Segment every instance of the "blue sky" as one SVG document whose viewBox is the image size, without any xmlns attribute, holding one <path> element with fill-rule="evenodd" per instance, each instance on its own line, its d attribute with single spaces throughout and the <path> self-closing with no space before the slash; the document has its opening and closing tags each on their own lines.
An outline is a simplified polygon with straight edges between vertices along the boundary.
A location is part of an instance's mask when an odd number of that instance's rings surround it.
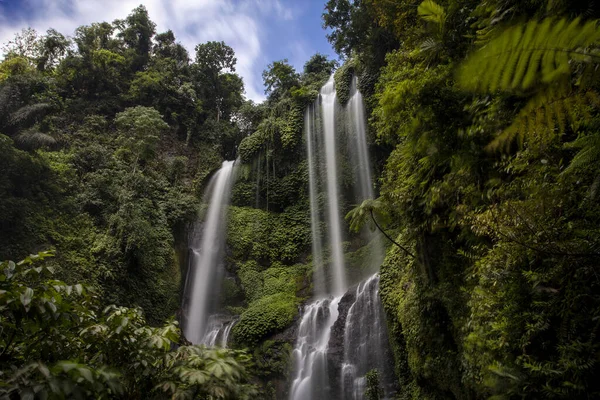
<svg viewBox="0 0 600 400">
<path fill-rule="evenodd" d="M 312 54 L 318 52 L 337 58 L 326 38 L 326 31 L 321 28 L 321 16 L 326 0 L 0 0 L 0 44 L 7 42 L 22 28 L 31 27 L 42 33 L 51 27 L 66 35 L 72 35 L 76 27 L 94 22 L 107 21 L 125 17 L 132 9 L 142 3 L 146 6 L 152 19 L 157 25 L 157 31 L 173 30 L 179 41 L 187 47 L 191 54 L 195 45 L 211 40 L 224 41 L 234 48 L 238 60 L 237 71 L 244 79 L 247 97 L 258 102 L 265 99 L 261 73 L 271 61 L 287 58 L 299 71 Z"/>
</svg>

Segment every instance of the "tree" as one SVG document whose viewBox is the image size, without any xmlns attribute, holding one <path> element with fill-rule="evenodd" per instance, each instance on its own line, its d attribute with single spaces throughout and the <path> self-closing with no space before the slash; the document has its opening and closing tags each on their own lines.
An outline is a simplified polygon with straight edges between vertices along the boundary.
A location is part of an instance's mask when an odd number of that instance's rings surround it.
<svg viewBox="0 0 600 400">
<path fill-rule="evenodd" d="M 214 110 L 217 122 L 218 122 L 227 110 L 223 106 L 228 102 L 227 98 L 233 95 L 237 92 L 241 102 L 241 91 L 244 87 L 236 84 L 236 80 L 232 78 L 236 63 L 235 53 L 232 48 L 228 46 L 223 42 L 218 42 L 212 41 L 207 43 L 196 45 L 195 67 L 198 77 L 199 90 L 202 94 L 203 102 L 206 110 Z M 242 81 L 238 78 L 237 83 Z"/>
<path fill-rule="evenodd" d="M 126 46 L 133 51 L 131 65 L 133 71 L 138 71 L 148 64 L 152 47 L 152 38 L 155 33 L 156 24 L 150 20 L 147 9 L 142 4 L 132 11 L 124 21 L 117 20 L 114 24 L 121 29 L 117 36 L 122 38 Z"/>
<path fill-rule="evenodd" d="M 154 155 L 161 134 L 169 127 L 162 119 L 162 117 L 158 111 L 150 107 L 137 106 L 118 113 L 115 118 L 116 124 L 122 136 L 120 136 L 122 143 L 135 157 L 134 166 L 134 172 L 139 160 L 145 161 L 151 159 Z"/>
<path fill-rule="evenodd" d="M 185 47 L 180 44 L 175 42 L 175 37 L 172 31 L 170 29 L 166 32 L 158 34 L 154 37 L 156 43 L 153 48 L 153 53 L 156 57 L 164 59 L 171 59 L 176 61 L 177 67 L 181 68 L 188 65 L 189 61 L 189 55 Z"/>
<path fill-rule="evenodd" d="M 235 67 L 237 60 L 234 52 L 232 48 L 228 46 L 223 42 L 210 41 L 206 43 L 197 45 L 195 48 L 196 54 L 195 60 L 196 64 L 200 70 L 210 76 L 215 77 L 225 70 L 229 70 L 231 72 L 235 72 Z"/>
<path fill-rule="evenodd" d="M 280 98 L 284 93 L 288 91 L 293 87 L 298 85 L 300 77 L 296 72 L 293 66 L 289 64 L 287 59 L 276 61 L 268 65 L 266 70 L 263 71 L 262 75 L 264 84 L 266 88 L 265 93 L 269 95 L 270 98 L 275 100 Z"/>
<path fill-rule="evenodd" d="M 401 249 L 412 258 L 415 257 L 410 251 L 390 237 L 388 233 L 381 227 L 377 219 L 383 222 L 389 222 L 390 218 L 388 213 L 385 211 L 382 200 L 378 199 L 368 199 L 347 213 L 346 218 L 350 223 L 350 231 L 359 232 L 362 227 L 370 220 L 372 223 L 371 230 L 378 229 L 389 240 L 395 245 Z"/>
<path fill-rule="evenodd" d="M 320 53 L 316 53 L 305 63 L 304 68 L 304 74 L 325 74 L 330 75 L 337 66 L 338 62 L 334 60 L 329 60 L 326 55 Z"/>
<path fill-rule="evenodd" d="M 4 58 L 9 58 L 15 56 L 24 58 L 32 62 L 39 55 L 40 39 L 36 30 L 32 28 L 24 28 L 20 33 L 16 33 L 13 39 L 2 45 L 2 51 Z"/>
<path fill-rule="evenodd" d="M 36 61 L 38 70 L 45 71 L 55 68 L 63 57 L 66 55 L 71 43 L 65 36 L 53 29 L 49 29 L 44 36 L 40 37 L 40 53 Z"/>
</svg>

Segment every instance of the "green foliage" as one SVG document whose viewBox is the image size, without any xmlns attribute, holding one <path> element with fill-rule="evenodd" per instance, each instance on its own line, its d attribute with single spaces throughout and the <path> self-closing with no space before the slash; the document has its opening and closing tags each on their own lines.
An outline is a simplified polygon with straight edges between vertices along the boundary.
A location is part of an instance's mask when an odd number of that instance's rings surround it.
<svg viewBox="0 0 600 400">
<path fill-rule="evenodd" d="M 336 70 L 334 78 L 335 82 L 336 95 L 341 105 L 346 105 L 350 98 L 350 94 L 352 79 L 355 73 L 355 64 L 352 60 L 343 64 L 341 67 Z"/>
<path fill-rule="evenodd" d="M 241 345 L 252 346 L 270 334 L 284 329 L 292 323 L 298 312 L 299 301 L 295 296 L 284 293 L 277 293 L 275 294 L 266 296 L 254 302 L 241 314 L 239 322 L 232 328 L 232 334 L 235 342 Z"/>
<path fill-rule="evenodd" d="M 367 199 L 348 213 L 345 218 L 350 221 L 350 230 L 358 233 L 367 222 L 371 222 L 370 227 L 371 231 L 375 229 L 374 221 L 371 216 L 373 213 L 373 218 L 377 218 L 380 223 L 385 224 L 389 222 L 390 218 L 389 214 L 383 209 L 384 203 L 379 199 Z"/>
<path fill-rule="evenodd" d="M 294 263 L 310 247 L 310 228 L 308 218 L 305 212 L 291 209 L 281 214 L 269 213 L 260 209 L 230 207 L 227 240 L 234 258 L 240 260 L 266 260 L 271 263 L 277 261 L 287 264 Z"/>
<path fill-rule="evenodd" d="M 285 92 L 290 90 L 293 87 L 299 84 L 299 76 L 293 67 L 289 64 L 287 59 L 276 61 L 268 65 L 266 70 L 262 74 L 265 87 L 265 93 L 268 94 L 271 99 L 275 100 L 280 98 Z"/>
<path fill-rule="evenodd" d="M 122 135 L 121 137 L 122 145 L 132 152 L 135 156 L 135 160 L 146 160 L 153 156 L 161 133 L 167 129 L 168 125 L 162 120 L 162 116 L 155 109 L 141 106 L 127 109 L 116 115 L 115 122 Z"/>
<path fill-rule="evenodd" d="M 443 30 L 443 27 L 446 21 L 447 17 L 446 13 L 443 7 L 439 5 L 432 0 L 427 0 L 422 2 L 419 6 L 417 10 L 420 17 L 429 22 L 435 23 L 437 25 Z"/>
<path fill-rule="evenodd" d="M 559 80 L 561 76 L 569 76 L 574 67 L 570 60 L 587 63 L 592 62 L 596 56 L 594 50 L 590 48 L 600 42 L 600 31 L 597 26 L 597 21 L 588 21 L 582 24 L 580 18 L 569 22 L 567 19 L 548 18 L 542 21 L 532 21 L 509 28 L 501 33 L 484 47 L 473 54 L 460 69 L 459 78 L 463 87 L 473 90 L 484 91 L 507 90 L 526 90 L 539 83 L 549 83 Z"/>
<path fill-rule="evenodd" d="M 534 142 L 537 137 L 552 137 L 555 131 L 561 133 L 565 132 L 568 120 L 570 126 L 576 129 L 580 121 L 589 119 L 588 107 L 600 105 L 600 99 L 596 91 L 591 88 L 597 80 L 596 68 L 597 62 L 596 48 L 600 41 L 600 32 L 597 21 L 589 21 L 582 23 L 579 18 L 570 22 L 566 19 L 547 18 L 542 21 L 533 21 L 508 28 L 467 59 L 459 71 L 459 81 L 464 88 L 475 91 L 492 92 L 499 90 L 521 93 L 533 90 L 535 94 L 520 111 L 514 122 L 488 146 L 492 150 L 509 150 L 511 142 L 518 136 L 521 146 L 526 137 Z M 570 82 L 574 73 L 578 75 L 575 85 Z"/>
<path fill-rule="evenodd" d="M 368 371 L 365 377 L 366 379 L 366 383 L 365 398 L 368 400 L 379 400 L 384 394 L 382 389 L 380 388 L 378 371 L 375 369 Z"/>
<path fill-rule="evenodd" d="M 100 308 L 98 300 L 86 286 L 79 284 L 69 285 L 52 277 L 54 270 L 43 262 L 53 254 L 46 252 L 30 256 L 18 263 L 8 261 L 0 263 L 0 318 L 3 335 L 0 339 L 3 383 L 0 387 L 0 395 L 7 398 L 90 398 L 163 398 L 167 395 L 179 398 L 191 398 L 205 396 L 222 399 L 247 399 L 256 392 L 250 384 L 247 369 L 251 359 L 244 352 L 227 350 L 212 350 L 194 346 L 178 346 L 176 350 L 170 350 L 182 340 L 176 322 L 170 321 L 162 327 L 155 328 L 147 326 L 140 310 L 114 306 Z"/>
</svg>

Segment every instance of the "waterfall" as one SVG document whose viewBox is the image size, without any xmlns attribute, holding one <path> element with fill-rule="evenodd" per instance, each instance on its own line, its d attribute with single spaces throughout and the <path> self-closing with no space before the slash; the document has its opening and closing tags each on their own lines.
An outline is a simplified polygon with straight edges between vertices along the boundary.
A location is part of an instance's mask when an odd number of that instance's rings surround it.
<svg viewBox="0 0 600 400">
<path fill-rule="evenodd" d="M 372 369 L 377 369 L 379 376 L 380 384 L 383 388 L 387 398 L 391 397 L 390 391 L 393 390 L 395 380 L 392 371 L 390 354 L 386 351 L 388 340 L 382 305 L 379 296 L 379 275 L 375 274 L 357 286 L 354 303 L 350 307 L 346 318 L 344 330 L 344 359 L 341 371 L 342 399 L 360 400 L 364 398 L 366 380 L 364 375 Z"/>
<path fill-rule="evenodd" d="M 357 204 L 374 197 L 371 168 L 369 160 L 363 99 L 357 88 L 356 77 L 352 82 L 349 102 L 343 109 L 337 101 L 333 75 L 321 89 L 319 99 L 305 110 L 304 126 L 308 163 L 310 212 L 314 274 L 313 280 L 315 300 L 304 306 L 293 354 L 293 378 L 289 395 L 290 400 L 305 400 L 327 398 L 362 399 L 366 388 L 365 374 L 372 369 L 377 369 L 387 397 L 393 392 L 394 384 L 393 368 L 390 364 L 386 326 L 378 290 L 379 279 L 376 273 L 348 292 L 345 259 L 342 245 L 343 237 L 341 218 L 346 211 L 341 208 L 342 194 L 348 203 Z M 360 271 L 374 273 L 382 263 L 385 251 L 379 235 L 365 229 L 361 234 L 364 243 L 369 245 L 369 263 Z M 349 198 L 347 192 L 342 190 L 340 176 L 342 172 L 346 178 L 351 174 L 353 197 Z M 326 236 L 322 231 L 321 226 L 326 226 Z M 324 265 L 328 265 L 326 278 Z M 321 198 L 326 199 L 325 204 L 321 204 Z"/>
<path fill-rule="evenodd" d="M 295 400 L 300 400 L 324 398 L 332 398 L 329 384 L 327 362 L 327 353 L 332 327 L 338 317 L 338 307 L 341 297 L 331 299 L 327 298 L 318 300 L 305 307 L 304 314 L 299 327 L 297 343 L 293 352 L 295 363 L 294 367 L 296 374 L 292 384 L 290 399 Z"/>
<path fill-rule="evenodd" d="M 363 99 L 362 95 L 357 88 L 357 78 L 353 75 L 350 92 L 351 96 L 346 107 L 348 111 L 346 114 L 355 140 L 349 142 L 350 151 L 356 163 L 358 179 L 359 200 L 371 199 L 374 198 L 373 184 L 371 171 L 371 167 L 368 153 L 366 133 L 366 124 Z"/>
<path fill-rule="evenodd" d="M 237 321 L 226 315 L 214 314 L 209 317 L 207 325 L 206 334 L 204 334 L 203 339 L 201 343 L 211 347 L 219 346 L 220 347 L 227 347 L 228 339 L 232 328 Z"/>
<path fill-rule="evenodd" d="M 371 166 L 367 143 L 365 108 L 362 95 L 358 89 L 357 77 L 353 75 L 350 91 L 351 96 L 346 107 L 346 117 L 350 135 L 352 140 L 348 140 L 348 148 L 351 159 L 351 164 L 355 166 L 356 171 L 354 175 L 357 179 L 354 186 L 355 198 L 355 204 L 359 204 L 366 200 L 375 198 L 373 186 Z M 372 231 L 365 227 L 361 233 L 365 241 L 370 243 L 370 264 L 367 269 L 371 271 L 377 271 L 385 258 L 385 251 L 382 239 L 382 235 L 377 231 Z"/>
<path fill-rule="evenodd" d="M 325 150 L 326 186 L 328 205 L 328 221 L 329 243 L 331 252 L 333 272 L 332 293 L 336 295 L 342 295 L 347 288 L 342 247 L 342 239 L 339 200 L 339 187 L 338 178 L 336 138 L 335 113 L 337 101 L 333 74 L 321 89 L 320 94 L 322 109 L 323 131 L 325 142 Z"/>
<path fill-rule="evenodd" d="M 215 310 L 216 306 L 214 300 L 218 298 L 218 291 L 220 287 L 224 268 L 220 268 L 225 242 L 225 211 L 230 201 L 234 161 L 224 161 L 220 170 L 212 178 L 206 190 L 205 200 L 208 204 L 205 221 L 202 227 L 200 235 L 196 232 L 200 239 L 194 238 L 192 245 L 192 254 L 185 291 L 183 307 L 184 311 L 183 328 L 186 339 L 195 344 L 208 344 L 216 339 L 214 321 L 210 316 Z"/>
</svg>

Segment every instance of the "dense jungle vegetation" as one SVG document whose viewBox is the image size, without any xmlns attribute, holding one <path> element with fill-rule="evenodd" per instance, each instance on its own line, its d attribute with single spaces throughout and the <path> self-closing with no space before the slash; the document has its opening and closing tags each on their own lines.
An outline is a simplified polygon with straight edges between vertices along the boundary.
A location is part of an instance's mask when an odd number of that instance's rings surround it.
<svg viewBox="0 0 600 400">
<path fill-rule="evenodd" d="M 599 116 L 600 6 L 593 0 L 330 0 L 324 5 L 323 22 L 340 63 L 317 53 L 297 72 L 287 60 L 273 61 L 263 74 L 268 99 L 259 105 L 245 99 L 233 49 L 222 42 L 201 43 L 189 54 L 170 31 L 159 33 L 142 5 L 124 19 L 79 27 L 71 38 L 51 29 L 43 35 L 27 28 L 4 46 L 0 72 L 0 258 L 0 352 L 0 398 L 46 399 L 81 398 L 177 398 L 222 399 L 275 398 L 289 376 L 292 338 L 285 331 L 297 321 L 300 304 L 311 296 L 312 261 L 306 152 L 303 135 L 304 113 L 334 69 L 339 102 L 348 101 L 352 76 L 357 75 L 369 116 L 369 139 L 379 198 L 358 205 L 344 204 L 348 227 L 357 228 L 374 216 L 397 245 L 390 242 L 381 272 L 381 291 L 402 399 L 600 399 L 600 282 L 598 266 L 600 259 L 600 120 Z M 240 166 L 228 215 L 226 275 L 221 303 L 240 320 L 233 328 L 231 349 L 209 349 L 188 344 L 177 325 L 187 265 L 187 231 L 203 212 L 201 193 L 223 160 L 240 157 Z M 350 270 L 363 267 L 369 251 L 350 242 L 344 243 Z M 378 390 L 368 387 L 368 398 L 379 398 Z"/>
</svg>

